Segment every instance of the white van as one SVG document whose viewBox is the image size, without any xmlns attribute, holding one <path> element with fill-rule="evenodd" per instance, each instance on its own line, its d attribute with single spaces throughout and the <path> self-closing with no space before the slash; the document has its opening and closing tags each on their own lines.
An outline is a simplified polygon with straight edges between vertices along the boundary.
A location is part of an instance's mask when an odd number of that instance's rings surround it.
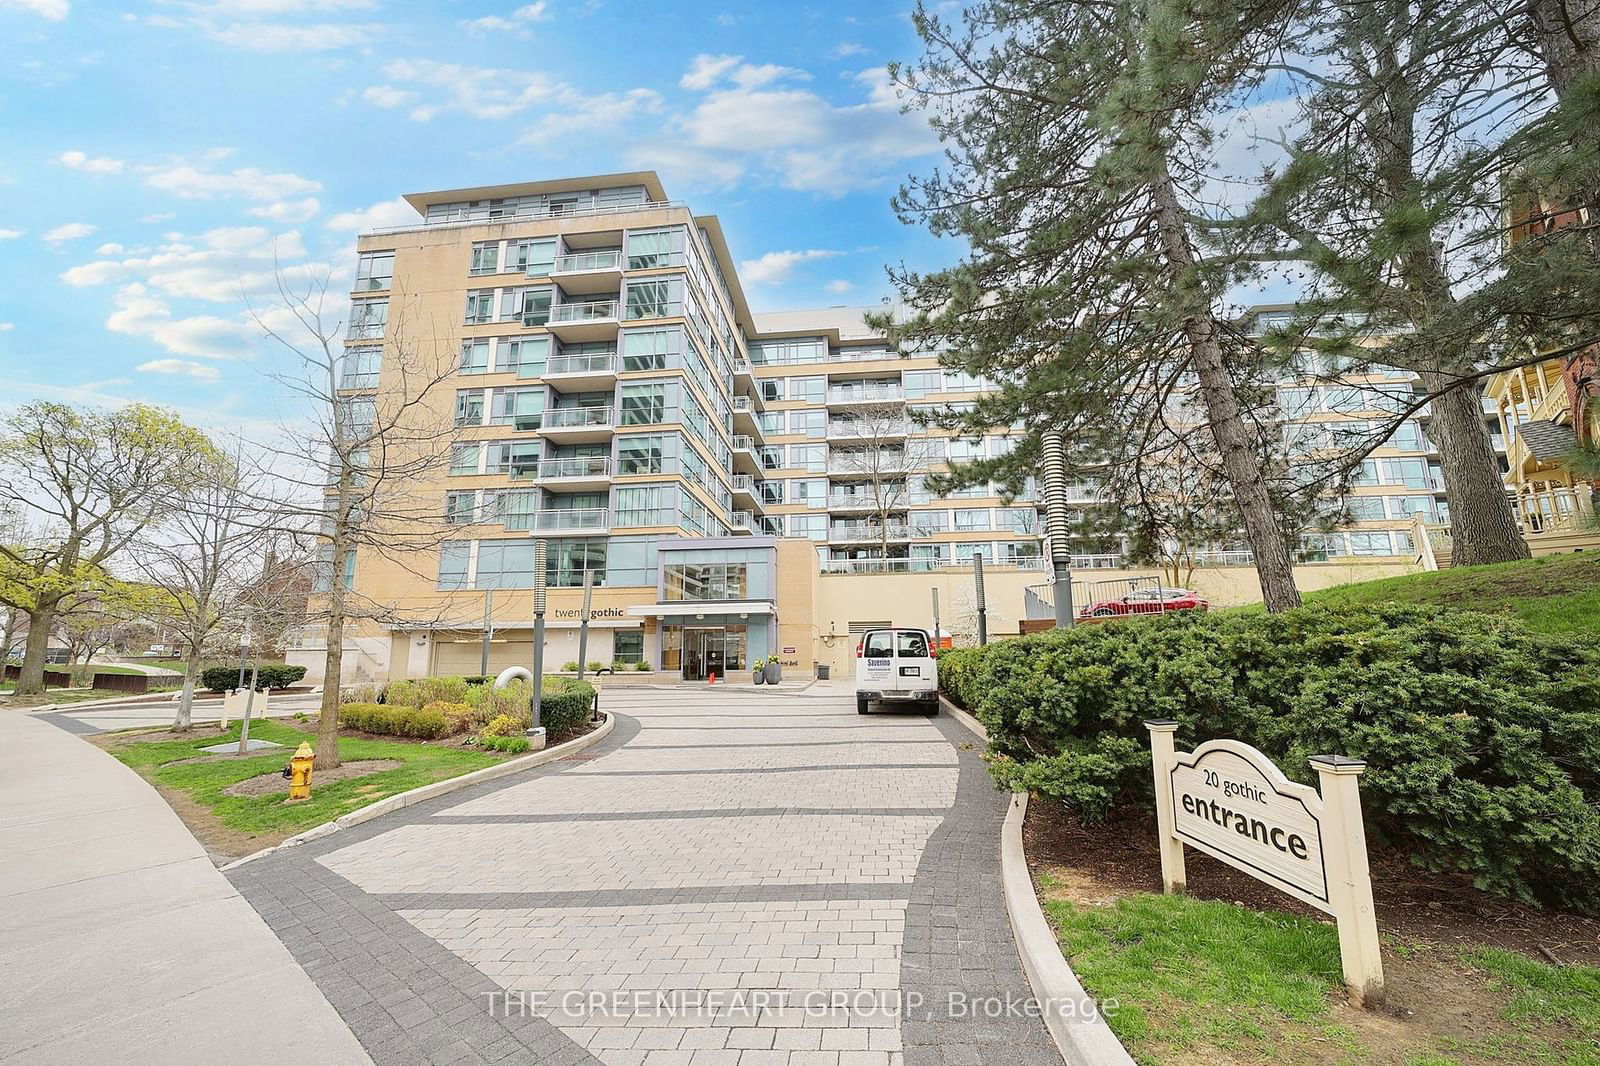
<svg viewBox="0 0 1600 1066">
<path fill-rule="evenodd" d="M 910 628 L 870 629 L 863 634 L 857 648 L 857 661 L 855 683 L 858 714 L 867 714 L 873 701 L 889 704 L 913 704 L 926 713 L 937 713 L 939 709 L 937 667 L 927 630 Z"/>
</svg>

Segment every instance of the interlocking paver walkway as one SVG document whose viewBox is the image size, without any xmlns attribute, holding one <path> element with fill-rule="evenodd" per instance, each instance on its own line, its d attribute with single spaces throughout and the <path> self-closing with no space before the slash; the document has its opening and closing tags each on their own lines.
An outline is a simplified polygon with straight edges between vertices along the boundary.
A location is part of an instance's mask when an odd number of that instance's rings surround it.
<svg viewBox="0 0 1600 1066">
<path fill-rule="evenodd" d="M 1028 991 L 1006 918 L 999 883 L 998 843 L 1006 802 L 990 785 L 971 737 L 946 718 L 883 714 L 860 718 L 849 691 L 764 695 L 723 690 L 612 691 L 604 704 L 619 716 L 615 734 L 587 755 L 445 797 L 238 868 L 233 880 L 306 967 L 378 1063 L 516 1062 L 618 1066 L 1029 1066 L 1061 1063 L 1041 1023 L 1022 1009 Z"/>
</svg>

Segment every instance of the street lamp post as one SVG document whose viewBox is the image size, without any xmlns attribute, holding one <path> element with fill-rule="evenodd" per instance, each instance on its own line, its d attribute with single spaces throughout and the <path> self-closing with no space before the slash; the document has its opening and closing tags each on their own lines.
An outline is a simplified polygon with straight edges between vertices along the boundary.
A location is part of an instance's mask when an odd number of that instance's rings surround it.
<svg viewBox="0 0 1600 1066">
<path fill-rule="evenodd" d="M 933 646 L 936 652 L 940 645 L 939 589 L 935 586 L 932 590 L 932 605 L 934 630 L 933 637 Z"/>
<path fill-rule="evenodd" d="M 488 677 L 489 671 L 489 661 L 492 630 L 493 591 L 485 591 L 485 600 L 483 629 L 480 660 L 480 676 Z"/>
<path fill-rule="evenodd" d="M 580 681 L 584 678 L 591 613 L 593 571 L 585 568 L 584 575 L 582 609 L 580 615 L 580 635 L 577 676 Z"/>
<path fill-rule="evenodd" d="M 987 628 L 985 592 L 983 566 L 983 557 L 981 552 L 976 552 L 973 557 L 976 602 L 978 637 L 979 645 L 983 646 L 987 644 Z"/>
<path fill-rule="evenodd" d="M 1057 628 L 1074 625 L 1074 618 L 1066 485 L 1065 441 L 1061 433 L 1048 433 L 1043 438 L 1043 466 L 1047 529 L 1053 576 L 1053 597 Z"/>
<path fill-rule="evenodd" d="M 534 618 L 534 640 L 532 678 L 533 692 L 530 710 L 530 726 L 527 734 L 536 749 L 544 746 L 545 731 L 542 725 L 542 678 L 545 635 L 547 543 L 542 538 L 534 542 L 534 579 L 533 596 Z"/>
</svg>

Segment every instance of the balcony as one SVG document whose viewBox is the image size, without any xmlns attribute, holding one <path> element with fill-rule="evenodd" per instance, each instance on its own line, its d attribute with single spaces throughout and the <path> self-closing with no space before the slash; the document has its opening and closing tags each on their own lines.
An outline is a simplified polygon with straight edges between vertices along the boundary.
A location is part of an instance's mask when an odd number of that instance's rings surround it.
<svg viewBox="0 0 1600 1066">
<path fill-rule="evenodd" d="M 759 475 L 762 471 L 757 443 L 752 436 L 740 434 L 732 437 L 732 456 L 735 473 Z"/>
<path fill-rule="evenodd" d="M 908 460 L 903 452 L 884 452 L 875 454 L 866 449 L 829 451 L 826 472 L 829 476 L 838 479 L 864 479 L 909 473 Z"/>
<path fill-rule="evenodd" d="M 610 391 L 614 386 L 617 374 L 617 353 L 613 350 L 608 352 L 554 355 L 547 360 L 543 378 L 565 393 L 599 391 Z"/>
<path fill-rule="evenodd" d="M 615 298 L 554 304 L 549 310 L 547 328 L 562 340 L 568 342 L 581 342 L 615 339 L 619 324 L 620 304 Z"/>
<path fill-rule="evenodd" d="M 761 510 L 764 505 L 760 492 L 761 480 L 749 474 L 735 474 L 732 478 L 732 491 L 736 502 L 753 510 Z"/>
<path fill-rule="evenodd" d="M 852 544 L 861 543 L 904 542 L 914 539 L 916 534 L 911 526 L 895 524 L 887 525 L 835 525 L 830 528 L 828 538 L 830 543 Z"/>
<path fill-rule="evenodd" d="M 609 527 L 609 510 L 605 508 L 575 508 L 571 509 L 551 509 L 508 513 L 503 521 L 508 531 L 533 532 L 552 536 L 563 535 L 586 535 L 607 531 Z"/>
<path fill-rule="evenodd" d="M 866 406 L 889 404 L 902 404 L 905 399 L 904 391 L 900 385 L 876 385 L 872 386 L 835 386 L 828 389 L 825 401 L 829 407 Z"/>
<path fill-rule="evenodd" d="M 734 375 L 735 387 L 743 385 L 753 389 L 755 381 L 753 368 L 748 360 L 736 354 L 734 358 Z"/>
<path fill-rule="evenodd" d="M 593 407 L 579 407 L 551 409 L 544 412 L 542 431 L 544 436 L 552 440 L 574 443 L 606 441 L 610 439 L 614 422 L 613 408 L 607 406 Z"/>
<path fill-rule="evenodd" d="M 761 532 L 760 525 L 755 515 L 747 510 L 736 510 L 729 513 L 729 523 L 731 531 L 735 534 L 744 535 L 753 535 Z"/>
<path fill-rule="evenodd" d="M 609 486 L 612 475 L 612 460 L 607 456 L 544 459 L 538 465 L 538 480 L 552 488 L 579 490 L 602 490 Z"/>
<path fill-rule="evenodd" d="M 549 274 L 559 281 L 564 292 L 575 294 L 615 293 L 620 286 L 623 264 L 620 248 L 575 253 L 556 257 Z"/>
<path fill-rule="evenodd" d="M 830 421 L 827 428 L 827 437 L 831 440 L 845 439 L 852 440 L 890 440 L 907 438 L 909 431 L 909 424 L 901 419 L 840 419 Z"/>
<path fill-rule="evenodd" d="M 827 509 L 831 511 L 848 512 L 861 512 L 879 510 L 879 501 L 871 492 L 865 493 L 840 493 L 830 494 L 827 498 Z M 900 507 L 894 507 L 890 509 L 903 509 L 903 503 L 907 498 L 904 489 L 898 489 L 886 495 L 885 503 L 898 499 L 903 502 Z"/>
</svg>

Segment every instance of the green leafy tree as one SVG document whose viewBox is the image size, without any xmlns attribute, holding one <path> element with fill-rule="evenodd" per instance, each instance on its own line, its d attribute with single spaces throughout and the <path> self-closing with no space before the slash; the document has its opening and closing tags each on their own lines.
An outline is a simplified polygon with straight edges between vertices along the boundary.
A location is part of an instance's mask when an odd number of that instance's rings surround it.
<svg viewBox="0 0 1600 1066">
<path fill-rule="evenodd" d="M 1060 432 L 1073 442 L 1079 469 L 1105 464 L 1159 423 L 1159 407 L 1174 390 L 1186 390 L 1198 403 L 1209 455 L 1226 483 L 1252 551 L 1268 610 L 1279 611 L 1299 604 L 1288 547 L 1266 460 L 1264 430 L 1253 414 L 1262 404 L 1263 353 L 1231 322 L 1224 299 L 1235 264 L 1206 252 L 1200 187 L 1213 162 L 1211 132 L 1217 113 L 1235 106 L 1256 58 L 1271 51 L 1283 33 L 1287 5 L 1124 0 L 1107 3 L 987 0 L 964 9 L 957 25 L 919 5 L 913 16 L 925 53 L 915 65 L 890 68 L 911 106 L 926 109 L 945 146 L 946 166 L 903 187 L 895 203 L 901 219 L 965 241 L 969 251 L 955 267 L 931 273 L 893 273 L 911 313 L 895 332 L 907 347 L 942 351 L 946 364 L 993 380 L 1000 389 L 958 420 L 973 429 L 1019 423 L 1027 435 L 1003 462 L 1014 482 L 1039 455 L 1039 433 Z"/>
<path fill-rule="evenodd" d="M 160 408 L 135 403 L 115 411 L 77 410 L 58 403 L 42 402 L 21 407 L 0 424 L 0 503 L 20 517 L 23 533 L 0 545 L 0 602 L 25 612 L 30 626 L 16 692 L 23 695 L 42 692 L 46 650 L 64 602 L 86 590 L 144 529 L 173 513 L 183 488 L 215 453 L 206 436 Z"/>
</svg>

